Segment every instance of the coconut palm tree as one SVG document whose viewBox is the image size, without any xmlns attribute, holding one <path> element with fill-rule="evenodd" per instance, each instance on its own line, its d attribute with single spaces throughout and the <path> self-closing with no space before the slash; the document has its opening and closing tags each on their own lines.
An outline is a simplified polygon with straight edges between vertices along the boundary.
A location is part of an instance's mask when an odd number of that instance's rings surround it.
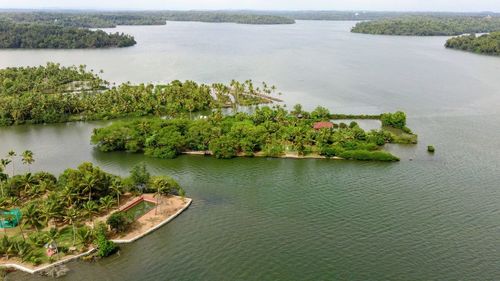
<svg viewBox="0 0 500 281">
<path fill-rule="evenodd" d="M 72 246 L 76 245 L 75 244 L 76 238 L 76 229 L 75 224 L 78 217 L 78 211 L 73 207 L 71 207 L 67 209 L 63 216 L 63 219 L 64 221 L 72 226 L 73 237 L 73 241 Z"/>
<path fill-rule="evenodd" d="M 114 194 L 116 195 L 117 199 L 117 208 L 119 208 L 120 204 L 120 196 L 122 193 L 121 188 L 122 190 L 122 186 L 120 180 L 116 179 L 112 181 L 112 183 L 110 187 L 109 187 Z"/>
<path fill-rule="evenodd" d="M 42 218 L 42 213 L 40 209 L 38 207 L 36 203 L 31 203 L 26 206 L 23 211 L 23 216 L 25 220 L 24 219 L 23 225 L 27 225 L 26 224 L 30 225 L 35 228 L 37 232 L 39 232 L 39 228 L 43 226 L 44 225 L 44 221 Z"/>
<path fill-rule="evenodd" d="M 115 199 L 111 196 L 108 195 L 108 196 L 103 197 L 99 200 L 101 207 L 105 209 L 108 214 L 109 212 L 109 211 L 115 203 Z"/>
<path fill-rule="evenodd" d="M 93 216 L 99 213 L 99 208 L 97 204 L 93 201 L 88 201 L 83 204 L 83 210 L 84 210 L 86 215 L 88 215 L 90 221 L 93 223 Z"/>
<path fill-rule="evenodd" d="M 14 176 L 15 172 L 15 164 L 14 159 L 17 155 L 15 151 L 11 150 L 10 150 L 7 155 L 7 156 L 10 161 L 11 164 L 12 162 L 12 176 Z"/>
<path fill-rule="evenodd" d="M 83 194 L 88 193 L 88 201 L 91 201 L 92 199 L 92 189 L 96 182 L 95 178 L 90 174 L 85 174 L 84 177 L 83 181 L 79 184 L 82 189 Z"/>
<path fill-rule="evenodd" d="M 28 167 L 29 172 L 31 172 L 30 166 L 35 161 L 33 157 L 34 155 L 32 151 L 28 150 L 27 150 L 22 153 L 22 163 L 29 166 Z"/>
</svg>

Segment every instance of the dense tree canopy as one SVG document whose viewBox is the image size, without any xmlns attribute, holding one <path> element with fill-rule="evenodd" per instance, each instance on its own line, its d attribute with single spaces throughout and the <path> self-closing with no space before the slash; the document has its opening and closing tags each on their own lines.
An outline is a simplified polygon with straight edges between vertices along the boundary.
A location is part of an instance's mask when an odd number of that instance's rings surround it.
<svg viewBox="0 0 500 281">
<path fill-rule="evenodd" d="M 96 48 L 121 47 L 127 47 L 137 44 L 132 36 L 118 33 L 109 34 L 101 30 L 91 30 L 80 28 L 46 24 L 20 24 L 4 21 L 0 22 L 0 48 L 26 48 L 37 49 L 44 48 L 67 49 Z"/>
<path fill-rule="evenodd" d="M 500 55 L 500 30 L 499 32 L 495 32 L 478 36 L 474 34 L 461 36 L 452 38 L 448 40 L 445 45 L 448 48 L 457 49 L 476 53 L 480 54 L 495 55 Z"/>
<path fill-rule="evenodd" d="M 250 81 L 241 82 L 233 81 L 227 85 L 217 83 L 210 85 L 196 83 L 192 81 L 181 82 L 176 80 L 168 84 L 161 84 L 157 85 L 147 84 L 134 85 L 127 83 L 107 89 L 109 83 L 101 79 L 93 73 L 86 71 L 84 66 L 78 67 L 62 67 L 56 64 L 48 64 L 47 66 L 10 68 L 0 70 L 0 125 L 9 125 L 27 123 L 49 123 L 79 120 L 100 120 L 127 116 L 164 115 L 178 115 L 217 108 L 241 105 L 253 105 L 272 102 L 270 96 L 275 89 L 263 83 L 262 87 L 257 87 Z"/>
<path fill-rule="evenodd" d="M 458 35 L 469 33 L 485 33 L 500 30 L 500 17 L 481 17 L 459 16 L 448 17 L 438 16 L 406 16 L 397 18 L 383 19 L 357 23 L 351 32 L 360 33 L 390 35 L 430 36 L 435 36 Z"/>
<path fill-rule="evenodd" d="M 411 143 L 417 137 L 408 133 L 396 133 L 384 130 L 366 132 L 354 122 L 349 126 L 342 124 L 335 129 L 313 130 L 314 122 L 329 120 L 329 111 L 320 107 L 311 113 L 307 112 L 289 112 L 280 107 L 271 108 L 266 106 L 258 109 L 253 114 L 239 113 L 233 116 L 223 116 L 215 111 L 208 119 L 191 120 L 187 119 L 178 119 L 164 120 L 156 118 L 117 122 L 107 127 L 96 129 L 92 137 L 92 143 L 96 144 L 101 151 L 118 151 L 141 152 L 153 157 L 164 158 L 173 158 L 186 151 L 198 151 L 209 152 L 218 158 L 231 158 L 237 156 L 266 156 L 277 157 L 288 153 L 324 155 L 330 157 L 337 156 L 348 159 L 393 161 L 398 159 L 386 152 L 380 150 L 383 145 L 388 142 L 396 142 Z M 399 129 L 386 124 L 395 130 Z"/>
</svg>

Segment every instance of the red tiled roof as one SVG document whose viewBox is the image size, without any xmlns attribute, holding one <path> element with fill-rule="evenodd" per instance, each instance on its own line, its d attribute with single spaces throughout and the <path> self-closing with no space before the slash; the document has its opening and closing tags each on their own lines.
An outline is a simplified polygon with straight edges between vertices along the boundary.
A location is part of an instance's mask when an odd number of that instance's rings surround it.
<svg viewBox="0 0 500 281">
<path fill-rule="evenodd" d="M 316 122 L 314 125 L 314 129 L 319 130 L 319 129 L 328 128 L 333 128 L 333 123 L 329 122 Z"/>
</svg>

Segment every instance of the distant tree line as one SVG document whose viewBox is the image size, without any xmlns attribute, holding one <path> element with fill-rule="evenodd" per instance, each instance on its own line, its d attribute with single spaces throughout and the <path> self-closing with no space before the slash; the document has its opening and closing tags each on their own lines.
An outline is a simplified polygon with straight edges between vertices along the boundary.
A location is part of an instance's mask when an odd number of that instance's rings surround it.
<svg viewBox="0 0 500 281">
<path fill-rule="evenodd" d="M 68 27 L 103 28 L 110 28 L 119 25 L 165 25 L 167 21 L 188 21 L 211 22 L 227 22 L 245 24 L 292 24 L 296 22 L 293 19 L 276 15 L 257 14 L 240 12 L 218 11 L 145 11 L 143 12 L 136 11 L 132 12 L 8 12 L 0 13 L 0 19 L 3 19 L 19 23 L 53 24 Z"/>
<path fill-rule="evenodd" d="M 351 32 L 358 33 L 389 35 L 426 36 L 438 36 L 459 35 L 473 33 L 486 33 L 500 30 L 500 17 L 481 17 L 459 16 L 448 17 L 438 16 L 406 16 L 397 18 L 383 19 L 357 23 Z"/>
<path fill-rule="evenodd" d="M 448 48 L 457 49 L 476 53 L 480 54 L 495 55 L 500 55 L 500 32 L 491 32 L 493 33 L 477 36 L 474 34 L 450 38 L 445 45 Z"/>
<path fill-rule="evenodd" d="M 6 21 L 0 21 L 0 48 L 28 48 L 37 49 L 44 48 L 67 49 L 96 48 L 121 47 L 127 47 L 137 44 L 133 36 L 117 33 L 109 34 L 103 31 L 99 30 L 94 31 L 86 29 L 73 27 L 66 27 L 57 25 L 41 24 L 19 24 Z"/>
</svg>

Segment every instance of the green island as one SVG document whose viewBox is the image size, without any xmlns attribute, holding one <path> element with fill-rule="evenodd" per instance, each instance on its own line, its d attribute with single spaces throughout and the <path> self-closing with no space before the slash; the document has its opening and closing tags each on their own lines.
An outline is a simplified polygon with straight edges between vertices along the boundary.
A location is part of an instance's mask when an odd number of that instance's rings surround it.
<svg viewBox="0 0 500 281">
<path fill-rule="evenodd" d="M 127 83 L 112 86 L 91 71 L 87 71 L 84 66 L 75 66 L 65 67 L 49 62 L 46 66 L 6 68 L 0 70 L 0 126 L 5 126 L 29 123 L 35 124 L 87 120 L 104 120 L 122 117 L 134 117 L 152 115 L 160 116 L 167 115 L 173 116 L 226 107 L 247 106 L 280 101 L 275 97 L 271 97 L 275 92 L 275 87 L 263 83 L 261 87 L 256 86 L 249 80 L 244 82 L 232 81 L 227 85 L 219 83 L 215 83 L 211 85 L 199 84 L 192 81 L 181 82 L 173 81 L 168 84 L 144 84 L 134 85 Z"/>
<path fill-rule="evenodd" d="M 101 30 L 92 30 L 74 27 L 59 26 L 59 25 L 29 23 L 16 23 L 5 21 L 0 21 L 0 48 L 12 48 L 35 49 L 47 48 L 58 49 L 106 48 L 115 47 L 128 47 L 137 44 L 133 36 L 128 35 L 121 33 L 113 33 L 109 34 Z"/>
<path fill-rule="evenodd" d="M 213 155 L 217 158 L 227 159 L 239 156 L 251 157 L 255 156 L 295 158 L 327 158 L 384 161 L 398 161 L 399 158 L 382 149 L 386 143 L 412 144 L 417 142 L 417 137 L 406 126 L 406 116 L 403 112 L 389 113 L 370 117 L 371 119 L 378 118 L 382 121 L 382 129 L 366 132 L 354 121 L 349 124 L 342 123 L 337 124 L 330 121 L 335 117 L 326 108 L 320 107 L 311 112 L 303 111 L 301 105 L 296 105 L 290 113 L 280 106 L 257 108 L 252 114 L 239 112 L 230 116 L 225 116 L 219 111 L 215 111 L 211 115 L 195 120 L 184 118 L 165 119 L 153 118 L 115 122 L 107 127 L 95 129 L 91 140 L 102 152 L 117 151 L 140 152 L 150 156 L 160 158 L 174 158 L 181 154 L 192 154 Z"/>
<path fill-rule="evenodd" d="M 445 47 L 452 49 L 462 50 L 479 54 L 492 55 L 500 56 L 500 31 L 498 32 L 494 32 L 478 36 L 476 34 L 466 35 L 451 38 L 446 41 Z"/>
<path fill-rule="evenodd" d="M 35 160 L 32 152 L 26 151 L 20 155 L 11 150 L 0 162 L 0 226 L 3 230 L 3 236 L 0 240 L 0 265 L 17 265 L 27 269 L 44 269 L 43 265 L 51 264 L 79 257 L 89 260 L 109 256 L 117 251 L 119 243 L 131 242 L 147 234 L 187 208 L 192 199 L 185 198 L 184 191 L 175 180 L 168 176 L 151 176 L 143 163 L 134 166 L 128 177 L 121 177 L 107 173 L 90 163 L 83 163 L 75 169 L 68 169 L 58 176 L 45 172 L 15 174 L 15 165 L 20 159 L 24 165 L 31 165 Z M 47 266 L 49 275 L 55 273 Z"/>
<path fill-rule="evenodd" d="M 473 33 L 486 33 L 500 30 L 500 17 L 496 16 L 494 17 L 488 16 L 482 17 L 460 16 L 405 16 L 401 17 L 380 19 L 358 23 L 350 30 L 355 33 L 361 33 L 379 35 L 425 36 L 440 36 L 459 35 Z"/>
</svg>

